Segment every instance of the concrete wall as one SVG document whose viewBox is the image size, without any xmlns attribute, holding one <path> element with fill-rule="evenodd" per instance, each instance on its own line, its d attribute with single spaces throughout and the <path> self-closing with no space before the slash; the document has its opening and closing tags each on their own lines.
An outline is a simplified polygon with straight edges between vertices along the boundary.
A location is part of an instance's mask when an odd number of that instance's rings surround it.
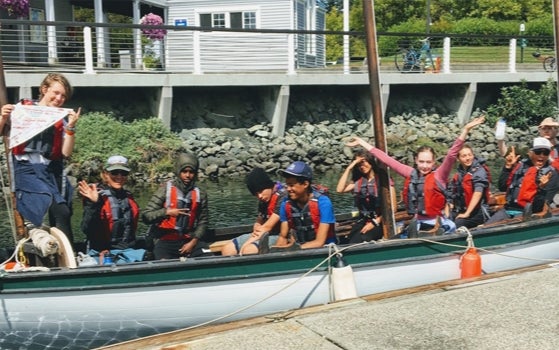
<svg viewBox="0 0 559 350">
<path fill-rule="evenodd" d="M 303 119 L 312 121 L 361 119 L 370 118 L 370 91 L 367 74 L 344 75 L 340 74 L 289 75 L 285 74 L 214 74 L 202 75 L 161 73 L 145 74 L 99 74 L 65 73 L 75 89 L 75 96 L 68 104 L 72 107 L 82 106 L 84 111 L 96 111 L 109 112 L 128 120 L 150 116 L 158 116 L 173 130 L 200 127 L 249 127 L 257 123 L 273 123 L 275 135 L 281 135 L 285 127 L 293 125 Z M 551 77 L 550 73 L 532 71 L 521 73 L 402 74 L 396 73 L 381 73 L 381 94 L 387 120 L 393 115 L 405 113 L 419 114 L 423 109 L 430 113 L 455 114 L 462 120 L 466 120 L 476 108 L 483 109 L 497 100 L 501 87 L 513 84 L 519 84 L 522 79 L 535 86 L 544 83 Z M 9 98 L 13 101 L 23 97 L 37 97 L 37 87 L 46 73 L 27 73 L 8 71 L 6 76 Z"/>
</svg>

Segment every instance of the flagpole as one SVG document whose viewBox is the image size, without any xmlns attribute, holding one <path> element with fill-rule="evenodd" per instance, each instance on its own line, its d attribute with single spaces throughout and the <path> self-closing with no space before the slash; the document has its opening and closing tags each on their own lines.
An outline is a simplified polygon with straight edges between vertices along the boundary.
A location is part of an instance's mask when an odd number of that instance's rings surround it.
<svg viewBox="0 0 559 350">
<path fill-rule="evenodd" d="M 13 179 L 11 178 L 12 174 L 10 163 L 10 155 L 8 143 L 9 127 L 8 122 L 4 126 L 3 130 L 0 130 L 3 138 L 4 147 L 6 158 L 6 166 L 8 174 L 8 186 L 10 193 L 10 199 L 5 192 L 4 196 L 6 199 L 6 210 L 7 210 L 14 240 L 17 243 L 21 238 L 25 237 L 26 233 L 25 226 L 22 218 L 16 208 L 16 198 L 12 188 Z M 7 93 L 7 89 L 5 79 L 3 60 L 1 46 L 0 44 L 0 107 L 9 103 Z M 2 173 L 2 181 L 4 177 Z M 1 29 L 1 22 L 0 27 Z"/>
<path fill-rule="evenodd" d="M 382 104 L 380 92 L 380 84 L 375 20 L 374 15 L 374 0 L 363 0 L 363 7 L 367 48 L 367 59 L 369 75 L 369 82 L 373 115 L 372 125 L 374 130 L 375 147 L 385 152 L 387 150 L 384 127 L 384 120 L 382 110 Z M 383 166 L 377 166 L 377 170 L 380 182 L 382 204 L 381 209 L 383 221 L 384 238 L 393 238 L 395 234 L 395 224 L 392 200 L 388 170 Z"/>
</svg>

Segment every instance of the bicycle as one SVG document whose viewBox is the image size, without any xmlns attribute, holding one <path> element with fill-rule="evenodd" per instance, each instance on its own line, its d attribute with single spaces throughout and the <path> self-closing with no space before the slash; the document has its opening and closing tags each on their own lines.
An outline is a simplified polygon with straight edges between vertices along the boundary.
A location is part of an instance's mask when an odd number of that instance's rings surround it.
<svg viewBox="0 0 559 350">
<path fill-rule="evenodd" d="M 409 44 L 408 48 L 401 47 L 399 51 L 395 56 L 394 60 L 397 70 L 403 73 L 414 72 L 423 73 L 427 69 L 435 69 L 435 63 L 432 56 L 430 43 L 430 39 L 428 36 L 427 38 L 418 40 L 422 43 L 419 50 L 415 49 L 413 45 Z"/>
<path fill-rule="evenodd" d="M 539 48 L 534 52 L 533 51 L 532 56 L 543 63 L 543 67 L 546 72 L 553 72 L 557 69 L 555 56 L 551 55 L 542 55 Z"/>
</svg>

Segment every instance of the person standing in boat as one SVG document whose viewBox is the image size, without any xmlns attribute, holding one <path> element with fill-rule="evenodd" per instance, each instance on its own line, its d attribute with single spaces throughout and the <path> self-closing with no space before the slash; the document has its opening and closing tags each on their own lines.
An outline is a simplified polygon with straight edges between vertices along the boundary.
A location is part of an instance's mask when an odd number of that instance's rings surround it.
<svg viewBox="0 0 559 350">
<path fill-rule="evenodd" d="M 444 216 L 444 211 L 446 203 L 446 187 L 451 170 L 459 151 L 462 147 L 471 129 L 484 122 L 486 117 L 482 116 L 471 121 L 466 125 L 447 153 L 441 165 L 437 168 L 435 163 L 436 159 L 434 150 L 428 146 L 420 146 L 415 155 L 415 167 L 409 166 L 398 161 L 379 149 L 374 147 L 359 137 L 355 138 L 346 145 L 351 147 L 360 146 L 366 149 L 379 161 L 406 179 L 403 194 L 405 204 L 409 214 L 414 216 L 408 227 L 408 237 L 415 238 L 418 234 L 419 229 L 432 229 L 436 234 L 451 233 L 456 230 L 456 226 L 452 220 Z"/>
<path fill-rule="evenodd" d="M 506 191 L 506 202 L 505 207 L 498 211 L 490 217 L 486 224 L 490 224 L 523 215 L 526 218 L 530 218 L 533 213 L 539 214 L 543 216 L 550 213 L 546 208 L 548 204 L 553 202 L 553 198 L 559 189 L 559 177 L 557 171 L 550 163 L 550 154 L 553 146 L 547 138 L 541 137 L 536 137 L 533 141 L 527 158 L 520 160 L 520 155 L 516 154 L 514 146 L 505 158 L 505 163 L 499 178 L 499 191 Z"/>
<path fill-rule="evenodd" d="M 355 153 L 353 161 L 347 167 L 338 182 L 336 189 L 337 193 L 345 193 L 352 192 L 355 200 L 355 205 L 359 212 L 358 219 L 352 228 L 347 239 L 347 243 L 354 244 L 383 238 L 382 219 L 380 211 L 381 205 L 379 194 L 380 185 L 373 169 L 375 161 L 372 155 L 363 149 L 359 149 Z M 392 203 L 396 204 L 396 194 L 392 183 L 390 189 L 393 200 Z M 351 181 L 348 182 L 351 174 Z"/>
<path fill-rule="evenodd" d="M 195 155 L 188 153 L 180 153 L 177 159 L 176 166 L 176 178 L 165 183 L 156 191 L 147 204 L 141 215 L 143 222 L 150 225 L 150 234 L 154 239 L 153 255 L 156 260 L 165 259 L 174 259 L 182 257 L 193 257 L 203 255 L 203 249 L 208 248 L 208 244 L 202 240 L 208 228 L 208 204 L 207 193 L 196 185 L 199 163 L 198 159 Z"/>
<path fill-rule="evenodd" d="M 67 116 L 20 145 L 12 148 L 11 153 L 13 165 L 13 176 L 16 200 L 16 209 L 26 222 L 27 227 L 40 227 L 46 214 L 48 213 L 49 224 L 62 230 L 72 244 L 74 240 L 71 222 L 71 202 L 73 194 L 73 189 L 63 171 L 63 161 L 71 156 L 74 147 L 76 126 L 80 115 L 81 107 L 76 111 L 70 109 Z M 44 78 L 39 87 L 39 100 L 22 99 L 18 104 L 61 108 L 72 96 L 72 87 L 64 75 L 57 73 L 50 73 Z M 17 105 L 7 104 L 1 107 L 0 130 L 6 125 L 11 123 L 11 115 Z"/>
<path fill-rule="evenodd" d="M 130 172 L 127 158 L 119 155 L 114 155 L 108 158 L 101 176 L 104 183 L 99 185 L 89 184 L 84 180 L 78 182 L 78 189 L 83 198 L 84 209 L 81 227 L 89 242 L 89 248 L 98 252 L 134 248 L 139 217 L 139 207 L 133 197 L 132 193 L 124 188 Z"/>
<path fill-rule="evenodd" d="M 491 196 L 490 189 L 491 178 L 489 168 L 485 165 L 485 160 L 475 157 L 472 147 L 466 144 L 462 147 L 458 153 L 458 160 L 459 164 L 456 172 L 453 178 L 449 181 L 448 188 L 448 199 L 450 216 L 454 221 L 457 227 L 463 226 L 467 228 L 475 227 L 484 223 L 490 216 L 487 205 Z"/>
<path fill-rule="evenodd" d="M 317 248 L 322 247 L 326 244 L 335 242 L 336 238 L 334 230 L 335 220 L 333 205 L 324 188 L 312 184 L 313 173 L 311 168 L 304 161 L 295 161 L 284 170 L 280 172 L 285 179 L 288 198 L 280 205 L 280 232 L 275 246 L 270 247 L 267 234 L 262 235 L 259 248 L 259 253 L 266 253 L 270 250 L 288 250 Z"/>
<path fill-rule="evenodd" d="M 277 242 L 280 221 L 279 212 L 281 204 L 286 197 L 286 190 L 284 185 L 280 182 L 273 182 L 263 168 L 255 168 L 246 176 L 246 183 L 248 188 L 252 195 L 258 197 L 258 213 L 255 224 L 253 226 L 253 232 L 236 237 L 222 248 L 221 253 L 224 256 L 240 254 L 240 255 L 259 254 L 259 241 L 261 236 L 265 233 L 269 233 L 268 244 L 273 245 Z"/>
</svg>

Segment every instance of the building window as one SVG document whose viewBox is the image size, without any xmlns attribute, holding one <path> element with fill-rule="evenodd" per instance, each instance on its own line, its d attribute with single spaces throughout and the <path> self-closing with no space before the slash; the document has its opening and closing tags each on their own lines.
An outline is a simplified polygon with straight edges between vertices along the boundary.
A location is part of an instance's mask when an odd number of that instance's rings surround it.
<svg viewBox="0 0 559 350">
<path fill-rule="evenodd" d="M 256 12 L 243 12 L 243 28 L 248 29 L 256 29 Z"/>
<path fill-rule="evenodd" d="M 257 28 L 257 13 L 254 11 L 241 11 L 237 12 L 231 12 L 209 13 L 199 14 L 200 26 L 204 27 L 225 28 L 232 28 L 255 29 Z"/>
<path fill-rule="evenodd" d="M 226 13 L 212 13 L 212 27 L 217 28 L 226 28 Z"/>
</svg>

